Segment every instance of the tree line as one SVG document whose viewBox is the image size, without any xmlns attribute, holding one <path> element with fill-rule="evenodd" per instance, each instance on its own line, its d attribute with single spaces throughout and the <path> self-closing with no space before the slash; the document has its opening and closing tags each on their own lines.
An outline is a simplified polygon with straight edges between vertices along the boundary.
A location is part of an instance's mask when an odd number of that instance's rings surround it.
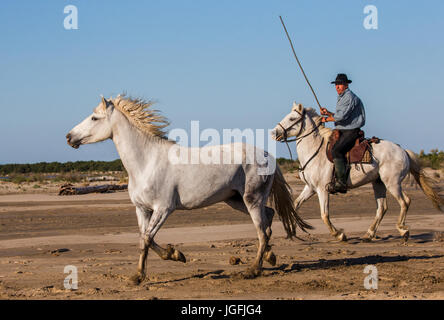
<svg viewBox="0 0 444 320">
<path fill-rule="evenodd" d="M 58 173 L 81 172 L 107 172 L 112 171 L 121 172 L 125 171 L 124 167 L 120 159 L 117 159 L 113 161 L 83 161 L 67 162 L 63 163 L 59 162 L 42 162 L 30 164 L 6 164 L 0 165 L 0 175 L 20 174 L 39 173 Z M 438 149 L 432 149 L 427 155 L 422 149 L 418 156 L 421 160 L 423 166 L 435 169 L 441 169 L 444 165 L 444 151 L 438 151 Z M 282 167 L 291 171 L 297 168 L 299 164 L 298 160 L 294 161 L 284 158 L 278 158 L 277 163 Z"/>
<path fill-rule="evenodd" d="M 123 165 L 120 159 L 112 161 L 83 161 L 67 162 L 63 163 L 59 162 L 42 162 L 30 164 L 8 164 L 0 165 L 0 175 L 37 173 L 57 173 L 80 172 L 87 172 L 96 171 L 100 172 L 119 171 L 124 171 Z"/>
</svg>

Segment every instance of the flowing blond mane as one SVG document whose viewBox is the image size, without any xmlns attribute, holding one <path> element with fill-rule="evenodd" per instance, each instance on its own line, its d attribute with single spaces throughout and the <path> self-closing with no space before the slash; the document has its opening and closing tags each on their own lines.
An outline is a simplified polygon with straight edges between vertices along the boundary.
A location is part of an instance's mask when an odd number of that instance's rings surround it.
<svg viewBox="0 0 444 320">
<path fill-rule="evenodd" d="M 315 124 L 316 125 L 318 125 L 322 118 L 316 111 L 315 109 L 306 107 L 308 108 L 305 108 L 306 113 L 311 117 Z M 319 132 L 322 137 L 326 140 L 328 141 L 332 133 L 332 129 L 325 127 L 325 124 L 321 124 L 319 127 Z"/>
<path fill-rule="evenodd" d="M 147 101 L 139 98 L 126 97 L 125 95 L 120 95 L 116 98 L 111 100 L 115 108 L 117 108 L 130 122 L 133 125 L 144 133 L 161 138 L 166 139 L 166 133 L 163 129 L 169 125 L 169 123 L 167 119 L 159 113 L 160 111 L 151 108 L 154 102 L 150 100 Z"/>
</svg>

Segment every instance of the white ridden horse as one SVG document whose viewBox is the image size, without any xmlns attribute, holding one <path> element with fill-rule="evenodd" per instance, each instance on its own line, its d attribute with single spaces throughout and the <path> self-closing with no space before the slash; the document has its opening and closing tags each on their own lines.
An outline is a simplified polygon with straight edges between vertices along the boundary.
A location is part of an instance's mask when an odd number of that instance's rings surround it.
<svg viewBox="0 0 444 320">
<path fill-rule="evenodd" d="M 171 213 L 177 209 L 189 210 L 208 206 L 223 201 L 232 207 L 250 215 L 258 234 L 259 244 L 256 258 L 244 277 L 254 277 L 261 273 L 263 258 L 274 266 L 276 258 L 268 244 L 271 233 L 271 227 L 274 210 L 266 205 L 269 195 L 289 237 L 295 236 L 296 228 L 312 228 L 297 216 L 291 196 L 291 192 L 279 168 L 275 168 L 275 159 L 267 153 L 253 146 L 240 143 L 200 148 L 190 148 L 182 147 L 166 139 L 162 129 L 169 124 L 157 111 L 151 109 L 151 102 L 119 96 L 115 99 L 107 100 L 103 98 L 92 114 L 71 130 L 66 136 L 68 144 L 77 149 L 81 145 L 112 139 L 115 145 L 129 177 L 128 187 L 130 199 L 135 206 L 140 231 L 141 249 L 138 266 L 138 272 L 132 279 L 137 284 L 144 280 L 148 248 L 152 248 L 162 259 L 186 262 L 184 255 L 170 245 L 166 250 L 155 243 L 154 238 L 156 234 Z M 216 155 L 216 161 L 205 164 L 201 163 L 177 162 L 176 154 L 192 156 L 195 152 Z M 240 157 L 239 163 L 217 161 L 217 154 L 224 160 Z"/>
<path fill-rule="evenodd" d="M 409 229 L 405 224 L 406 216 L 411 200 L 402 189 L 401 183 L 408 173 L 412 174 L 418 184 L 437 209 L 443 211 L 444 205 L 444 199 L 439 196 L 437 189 L 430 178 L 426 177 L 417 158 L 411 150 L 405 150 L 395 143 L 382 139 L 380 143 L 372 144 L 372 152 L 373 162 L 369 164 L 364 164 L 357 169 L 352 165 L 348 182 L 348 188 L 356 188 L 368 183 L 372 183 L 377 204 L 376 216 L 363 239 L 369 241 L 375 237 L 377 229 L 381 222 L 387 210 L 386 192 L 387 188 L 401 206 L 400 215 L 396 226 L 404 241 L 408 241 Z M 273 138 L 279 141 L 292 137 L 296 137 L 297 145 L 296 149 L 301 168 L 299 173 L 301 180 L 305 183 L 305 187 L 294 203 L 297 210 L 302 204 L 316 193 L 319 199 L 321 216 L 324 222 L 328 227 L 331 234 L 339 240 L 346 240 L 345 234 L 334 227 L 329 218 L 329 194 L 325 187 L 331 180 L 333 172 L 333 164 L 327 158 L 326 153 L 327 141 L 333 130 L 325 127 L 316 111 L 311 108 L 305 108 L 300 104 L 294 103 L 291 111 L 274 129 L 271 134 Z"/>
</svg>

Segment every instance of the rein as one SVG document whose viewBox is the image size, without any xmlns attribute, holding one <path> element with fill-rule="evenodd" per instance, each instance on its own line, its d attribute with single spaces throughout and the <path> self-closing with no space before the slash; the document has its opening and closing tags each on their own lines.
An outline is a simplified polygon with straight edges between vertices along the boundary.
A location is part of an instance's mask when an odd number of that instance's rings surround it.
<svg viewBox="0 0 444 320">
<path fill-rule="evenodd" d="M 285 142 L 290 155 L 291 160 L 293 161 L 292 154 L 291 150 L 288 144 L 288 142 L 291 142 L 299 140 L 298 138 L 292 139 L 294 140 L 289 140 L 287 139 L 288 135 L 287 134 L 288 130 L 292 129 L 293 127 L 304 119 L 306 113 L 305 112 L 305 108 L 302 113 L 296 110 L 293 111 L 297 112 L 300 116 L 300 118 L 287 128 L 283 127 L 281 123 L 279 121 L 278 125 L 282 128 L 283 132 L 283 141 L 281 142 Z M 297 136 L 302 132 L 303 128 L 302 124 L 301 127 L 299 131 L 296 135 Z"/>
</svg>

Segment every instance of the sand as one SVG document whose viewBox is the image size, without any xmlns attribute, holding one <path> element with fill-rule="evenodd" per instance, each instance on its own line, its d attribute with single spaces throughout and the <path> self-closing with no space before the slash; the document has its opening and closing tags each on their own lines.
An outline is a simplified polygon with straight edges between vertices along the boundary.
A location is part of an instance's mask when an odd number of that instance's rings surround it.
<svg viewBox="0 0 444 320">
<path fill-rule="evenodd" d="M 174 212 L 155 239 L 163 246 L 170 243 L 182 251 L 188 259 L 186 263 L 162 260 L 151 250 L 148 259 L 148 278 L 140 286 L 134 286 L 129 279 L 136 271 L 138 255 L 138 231 L 135 211 L 126 192 L 72 196 L 57 196 L 53 192 L 4 194 L 0 196 L 0 298 L 5 299 L 444 299 L 444 293 L 444 214 L 437 212 L 416 186 L 405 186 L 412 202 L 407 220 L 412 238 L 404 246 L 395 226 L 399 211 L 397 203 L 389 196 L 389 210 L 380 227 L 377 240 L 366 244 L 361 239 L 374 217 L 376 209 L 371 187 L 363 187 L 347 194 L 332 197 L 331 212 L 332 222 L 339 228 L 343 229 L 349 238 L 348 242 L 337 242 L 329 234 L 321 219 L 316 195 L 301 208 L 301 215 L 316 227 L 311 236 L 300 233 L 303 240 L 286 240 L 282 225 L 276 217 L 273 226 L 272 246 L 277 256 L 276 267 L 265 263 L 262 277 L 248 280 L 238 277 L 255 257 L 257 242 L 255 230 L 248 216 L 221 204 L 198 210 Z M 64 289 L 64 267 L 70 265 L 76 267 L 78 272 L 78 290 Z M 375 265 L 378 271 L 378 289 L 367 290 L 364 286 L 366 265 Z M 302 189 L 302 185 L 291 176 L 287 176 L 296 194 Z M 230 257 L 240 257 L 240 265 L 229 265 Z"/>
</svg>

